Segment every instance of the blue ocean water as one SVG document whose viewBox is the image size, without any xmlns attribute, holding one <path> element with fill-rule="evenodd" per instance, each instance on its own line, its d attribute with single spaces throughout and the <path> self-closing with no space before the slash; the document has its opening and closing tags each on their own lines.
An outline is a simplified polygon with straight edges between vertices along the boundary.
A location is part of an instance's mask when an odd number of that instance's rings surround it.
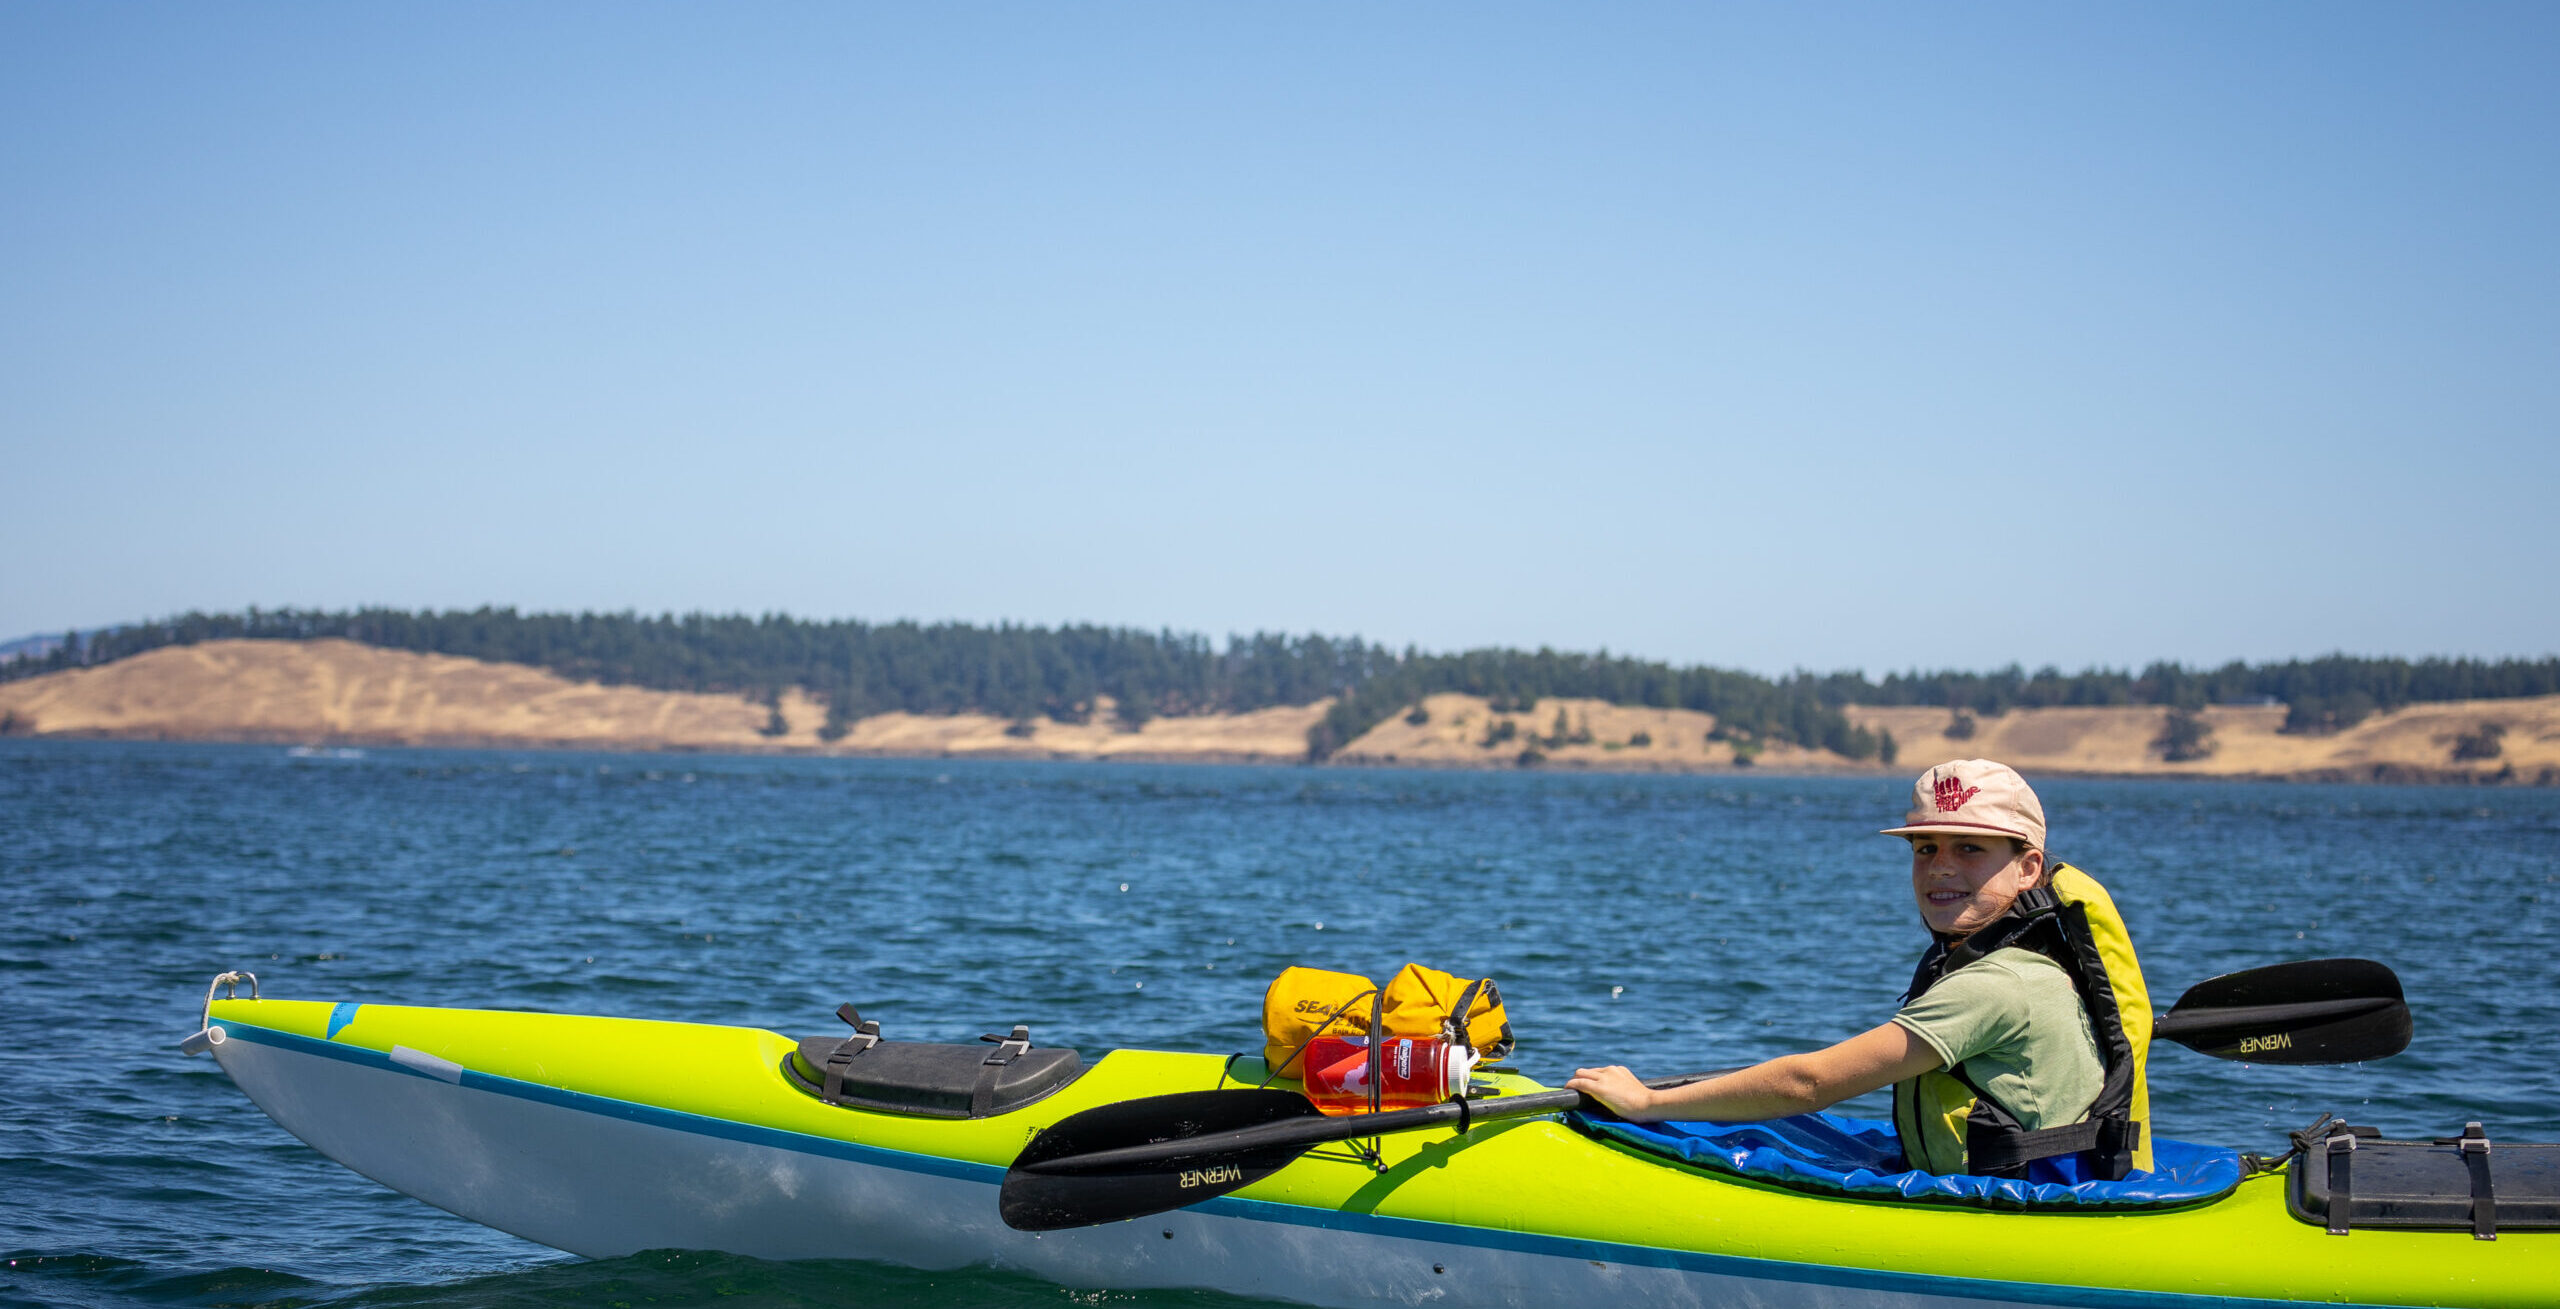
<svg viewBox="0 0 2560 1309">
<path fill-rule="evenodd" d="M 643 1015 L 823 1032 L 846 999 L 901 1038 L 954 1040 L 1025 1021 L 1045 1045 L 1253 1049 L 1262 986 L 1290 962 L 1388 974 L 1409 958 L 1502 980 L 1528 1072 L 1554 1081 L 1581 1062 L 1626 1061 L 1649 1073 L 1723 1066 L 1828 1043 L 1887 1015 L 1920 946 L 1900 843 L 1873 834 L 1898 815 L 1908 783 L 1871 779 L 1625 776 L 398 750 L 299 758 L 279 748 L 4 741 L 0 754 L 0 1295 L 0 1300 L 99 1305 L 1052 1305 L 1098 1298 L 988 1271 L 921 1273 L 861 1263 L 785 1265 L 690 1252 L 583 1263 L 428 1208 L 331 1164 L 272 1125 L 208 1061 L 178 1055 L 212 973 L 248 967 L 272 996 Z M 2442 1134 L 2475 1117 L 2506 1137 L 2560 1141 L 2560 793 L 2546 791 L 2053 780 L 2043 783 L 2057 852 L 2101 876 L 2127 912 L 2160 1000 L 2216 973 L 2292 958 L 2362 954 L 2399 970 L 2417 1018 L 2410 1051 L 2374 1065 L 2311 1070 L 2219 1063 L 2164 1045 L 2152 1065 L 2160 1131 L 2260 1149 L 2325 1110 L 2403 1134 Z M 1222 1305 L 1223 1296 L 1099 1296 L 1113 1305 Z"/>
</svg>

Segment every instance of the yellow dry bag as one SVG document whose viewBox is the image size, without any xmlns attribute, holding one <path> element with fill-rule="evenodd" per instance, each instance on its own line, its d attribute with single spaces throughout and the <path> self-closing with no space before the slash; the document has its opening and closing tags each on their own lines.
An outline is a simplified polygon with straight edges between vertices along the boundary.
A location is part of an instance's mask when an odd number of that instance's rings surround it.
<svg viewBox="0 0 2560 1309">
<path fill-rule="evenodd" d="M 1263 1005 L 1264 1056 L 1270 1075 L 1284 1079 L 1302 1076 L 1297 1061 L 1309 1042 L 1319 1035 L 1363 1036 L 1372 1034 L 1373 1023 L 1386 1036 L 1445 1037 L 1474 1049 L 1488 1062 L 1509 1055 L 1515 1044 L 1498 986 L 1490 978 L 1466 979 L 1418 964 L 1407 964 L 1383 991 L 1363 975 L 1298 966 L 1287 967 L 1266 990 Z M 1455 1019 L 1463 1011 L 1463 1026 Z"/>
</svg>

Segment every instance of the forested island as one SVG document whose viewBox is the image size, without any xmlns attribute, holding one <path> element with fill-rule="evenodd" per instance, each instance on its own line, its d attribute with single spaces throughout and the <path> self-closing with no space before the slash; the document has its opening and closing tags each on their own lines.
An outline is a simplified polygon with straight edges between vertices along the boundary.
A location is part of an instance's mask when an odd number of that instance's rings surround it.
<svg viewBox="0 0 2560 1309">
<path fill-rule="evenodd" d="M 1388 647 L 1355 637 L 1258 633 L 1214 643 L 1204 635 L 1114 627 L 804 620 L 787 616 L 522 613 L 490 606 L 466 611 L 252 609 L 238 613 L 198 613 L 66 635 L 43 654 L 0 662 L 0 683 L 99 667 L 157 650 L 228 641 L 351 641 L 367 647 L 539 668 L 571 682 L 742 697 L 764 708 L 763 735 L 780 739 L 796 730 L 784 705 L 817 715 L 816 741 L 842 742 L 858 723 L 883 715 L 983 715 L 1006 721 L 1010 735 L 1028 740 L 1045 724 L 1088 725 L 1100 714 L 1120 731 L 1139 732 L 1151 721 L 1322 707 L 1305 731 L 1305 757 L 1322 762 L 1399 717 L 1419 729 L 1433 696 L 1467 696 L 1483 702 L 1480 748 L 1525 763 L 1597 740 L 1560 708 L 1551 721 L 1535 716 L 1542 701 L 1697 713 L 1738 765 L 1777 748 L 1884 766 L 1897 760 L 1896 727 L 1960 742 L 2014 710 L 2157 707 L 2160 725 L 2147 747 L 2170 764 L 2208 759 L 2217 747 L 2211 709 L 2281 708 L 2281 734 L 2331 736 L 2410 705 L 2560 696 L 2560 660 L 2346 657 L 2190 669 L 2170 661 L 2130 670 L 1935 672 L 1765 675 L 1607 654 L 1495 648 L 1446 654 Z M 2456 745 L 2454 761 L 2498 759 L 2506 729 L 2490 722 Z M 1925 724 L 1890 710 L 1943 710 Z M 1650 731 L 1631 726 L 1617 750 Z"/>
</svg>

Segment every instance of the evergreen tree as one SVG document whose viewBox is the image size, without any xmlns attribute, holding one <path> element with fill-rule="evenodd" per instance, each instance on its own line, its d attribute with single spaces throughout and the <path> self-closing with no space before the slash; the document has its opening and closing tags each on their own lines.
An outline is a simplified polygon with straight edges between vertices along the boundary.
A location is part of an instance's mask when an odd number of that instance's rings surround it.
<svg viewBox="0 0 2560 1309">
<path fill-rule="evenodd" d="M 1333 702 L 1307 739 L 1310 757 L 1325 758 L 1391 715 L 1420 711 L 1424 697 L 1446 691 L 1485 697 L 1498 713 L 1530 714 L 1547 697 L 1698 711 L 1717 718 L 1716 740 L 1795 743 L 1858 758 L 1883 758 L 1891 740 L 1849 724 L 1845 705 L 1931 705 L 1948 709 L 1952 736 L 1974 719 L 2019 707 L 2161 705 L 2192 715 L 2209 705 L 2272 699 L 2288 706 L 2285 731 L 2329 733 L 2414 702 L 2560 695 L 2560 661 L 2327 657 L 2196 670 L 2162 661 L 2134 673 L 2099 668 L 2068 675 L 2056 668 L 1894 673 L 1875 683 L 1855 671 L 1767 678 L 1738 671 L 1542 649 L 1480 649 L 1440 655 L 1317 635 L 1231 634 L 1220 648 L 1201 635 L 1119 628 L 805 621 L 786 615 L 534 613 L 486 607 L 465 611 L 249 609 L 235 614 L 194 613 L 67 636 L 44 656 L 0 662 L 0 682 L 104 663 L 159 648 L 229 638 L 296 640 L 337 637 L 382 647 L 539 666 L 573 679 L 670 690 L 770 695 L 768 729 L 779 719 L 778 689 L 799 686 L 826 706 L 822 737 L 839 740 L 859 718 L 888 711 L 1086 722 L 1103 695 L 1114 699 L 1122 725 L 1135 728 L 1151 718 Z M 1560 717 L 1547 740 L 1566 743 L 1582 737 Z"/>
</svg>

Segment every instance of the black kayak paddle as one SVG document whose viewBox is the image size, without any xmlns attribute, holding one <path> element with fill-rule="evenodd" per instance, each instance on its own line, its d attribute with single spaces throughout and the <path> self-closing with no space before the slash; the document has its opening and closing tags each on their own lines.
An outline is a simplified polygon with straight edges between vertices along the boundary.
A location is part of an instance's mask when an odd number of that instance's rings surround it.
<svg viewBox="0 0 2560 1309">
<path fill-rule="evenodd" d="M 2405 1049 L 2412 1035 L 2412 1021 L 2399 980 L 2387 966 L 2365 959 L 2324 959 L 2281 964 L 2214 977 L 2192 987 L 2154 1025 L 2154 1039 L 2169 1039 L 2204 1054 L 2235 1061 L 2293 1065 L 2341 1064 L 2389 1057 Z"/>
<path fill-rule="evenodd" d="M 1471 1123 L 1597 1106 L 1579 1091 L 1563 1090 L 1451 1102 L 1374 1114 L 1326 1116 L 1297 1091 L 1246 1088 L 1178 1093 L 1108 1104 L 1071 1115 L 1036 1135 L 1008 1171 L 999 1196 L 1003 1222 L 1017 1230 L 1043 1231 L 1086 1226 L 1173 1210 L 1243 1187 L 1285 1167 L 1316 1145 L 1448 1123 Z M 1721 1072 L 1646 1080 L 1657 1090 L 1717 1075 Z"/>
<path fill-rule="evenodd" d="M 1066 1117 L 1035 1135 L 1011 1166 L 1001 1188 L 1000 1211 L 1007 1226 L 1026 1231 L 1059 1230 L 1139 1217 L 1191 1205 L 1251 1184 L 1283 1168 L 1317 1145 L 1422 1128 L 1602 1107 L 1577 1091 L 1563 1090 L 1460 1101 L 1376 1114 L 1328 1117 L 1296 1091 L 1242 1088 L 1176 1093 L 1098 1106 Z M 2296 962 L 2225 975 L 2193 986 L 2154 1026 L 2154 1033 L 2215 1057 L 2254 1062 L 2304 1064 L 2360 1062 L 2396 1053 L 2407 1045 L 2412 1025 L 2397 977 L 2381 964 L 2355 958 Z M 1660 1090 L 1722 1074 L 1703 1073 L 1645 1081 Z"/>
</svg>

